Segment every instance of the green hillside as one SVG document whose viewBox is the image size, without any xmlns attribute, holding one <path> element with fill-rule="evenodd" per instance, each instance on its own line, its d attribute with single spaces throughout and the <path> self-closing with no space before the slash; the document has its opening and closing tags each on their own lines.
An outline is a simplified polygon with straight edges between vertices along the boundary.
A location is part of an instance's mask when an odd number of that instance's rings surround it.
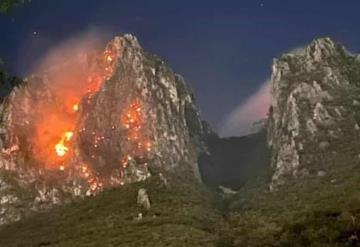
<svg viewBox="0 0 360 247">
<path fill-rule="evenodd" d="M 146 182 L 125 186 L 120 189 L 107 190 L 98 196 L 78 201 L 66 206 L 60 206 L 46 213 L 35 215 L 17 223 L 3 227 L 0 234 L 0 246 L 138 246 L 215 246 L 217 237 L 214 231 L 215 225 L 221 217 L 219 213 L 215 208 L 212 197 L 207 191 L 190 182 L 186 184 L 182 182 L 170 183 L 167 188 L 155 176 Z M 152 204 L 151 209 L 147 211 L 136 204 L 137 193 L 139 188 L 146 188 Z M 140 221 L 136 219 L 139 213 L 143 213 L 143 217 Z"/>
<path fill-rule="evenodd" d="M 11 225 L 3 226 L 0 231 L 0 246 L 201 246 L 357 246 L 357 237 L 360 232 L 360 193 L 359 189 L 360 167 L 355 159 L 344 154 L 328 158 L 328 167 L 324 174 L 315 175 L 292 183 L 274 192 L 267 191 L 268 175 L 264 174 L 249 182 L 234 196 L 216 196 L 195 183 L 175 180 L 166 188 L 156 176 L 146 182 L 105 191 L 99 196 L 77 201 L 69 205 L 58 207 L 48 212 L 33 216 Z M 136 202 L 138 188 L 147 188 L 152 205 L 151 209 L 147 211 L 138 206 Z M 138 213 L 143 213 L 143 219 L 137 220 Z"/>
</svg>

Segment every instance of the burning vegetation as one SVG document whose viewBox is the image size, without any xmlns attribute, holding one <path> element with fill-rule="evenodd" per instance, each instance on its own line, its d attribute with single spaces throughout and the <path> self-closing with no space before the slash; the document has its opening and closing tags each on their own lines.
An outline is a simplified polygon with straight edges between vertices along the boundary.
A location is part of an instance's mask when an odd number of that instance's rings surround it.
<svg viewBox="0 0 360 247">
<path fill-rule="evenodd" d="M 68 142 L 70 142 L 73 136 L 73 132 L 69 131 L 67 132 L 65 132 L 61 138 L 61 140 L 55 145 L 55 149 L 56 153 L 59 157 L 62 157 L 66 155 L 69 150 L 69 147 L 67 145 Z"/>
<path fill-rule="evenodd" d="M 202 122 L 199 116 L 194 98 L 182 77 L 176 74 L 158 57 L 145 51 L 134 36 L 127 34 L 120 37 L 116 37 L 104 48 L 87 44 L 94 36 L 73 39 L 60 46 L 56 46 L 30 76 L 17 85 L 4 100 L 0 108 L 0 168 L 2 180 L 2 194 L 5 199 L 0 208 L 3 213 L 0 217 L 0 225 L 18 220 L 29 212 L 46 210 L 56 204 L 63 204 L 79 197 L 94 195 L 106 188 L 143 181 L 152 175 L 157 175 L 167 183 L 167 174 L 196 180 L 197 158 L 198 152 L 204 151 Z"/>
<path fill-rule="evenodd" d="M 119 103 L 116 110 L 119 118 L 109 126 L 98 127 L 95 120 L 84 120 L 96 106 L 97 93 L 104 90 L 104 84 L 111 79 L 115 71 L 117 62 L 120 58 L 119 49 L 110 43 L 102 53 L 83 51 L 67 60 L 59 67 L 47 69 L 42 78 L 30 78 L 28 87 L 35 92 L 43 91 L 43 94 L 32 98 L 32 102 L 28 102 L 28 98 L 24 97 L 18 110 L 19 116 L 12 116 L 16 119 L 20 119 L 21 112 L 27 108 L 23 125 L 19 121 L 12 126 L 17 133 L 23 133 L 21 137 L 22 147 L 29 147 L 27 151 L 46 172 L 59 172 L 65 176 L 71 174 L 87 182 L 88 194 L 96 193 L 105 185 L 111 185 L 124 184 L 125 174 L 131 172 L 126 170 L 135 164 L 146 165 L 152 150 L 152 143 L 146 130 L 145 111 L 144 103 L 138 97 L 133 96 Z M 122 143 L 116 142 L 117 138 Z"/>
</svg>

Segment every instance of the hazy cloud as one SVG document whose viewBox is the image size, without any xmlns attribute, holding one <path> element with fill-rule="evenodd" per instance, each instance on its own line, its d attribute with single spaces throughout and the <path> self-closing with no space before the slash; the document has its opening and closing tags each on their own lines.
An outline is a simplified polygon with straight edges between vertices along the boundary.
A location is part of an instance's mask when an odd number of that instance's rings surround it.
<svg viewBox="0 0 360 247">
<path fill-rule="evenodd" d="M 220 135 L 224 137 L 233 136 L 239 136 L 248 134 L 250 132 L 250 128 L 253 123 L 266 117 L 270 106 L 271 100 L 270 84 L 270 80 L 267 80 L 261 85 L 259 89 L 231 112 L 225 118 L 222 122 L 220 126 Z M 292 54 L 301 55 L 305 53 L 306 46 L 299 46 L 284 53 L 287 54 Z"/>
<path fill-rule="evenodd" d="M 259 89 L 246 100 L 232 111 L 225 119 L 222 123 L 220 127 L 220 135 L 225 137 L 228 136 L 238 136 L 247 134 L 250 130 L 250 126 L 256 121 L 265 118 L 268 112 L 271 100 L 270 87 L 270 81 L 268 80 L 262 84 Z"/>
</svg>

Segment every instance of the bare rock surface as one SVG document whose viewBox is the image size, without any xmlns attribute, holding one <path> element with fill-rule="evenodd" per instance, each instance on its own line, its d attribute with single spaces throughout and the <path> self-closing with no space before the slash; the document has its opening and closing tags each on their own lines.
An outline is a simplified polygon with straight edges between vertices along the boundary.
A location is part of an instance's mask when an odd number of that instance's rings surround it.
<svg viewBox="0 0 360 247">
<path fill-rule="evenodd" d="M 272 96 L 268 132 L 268 143 L 271 148 L 272 159 L 271 164 L 274 170 L 271 187 L 285 183 L 287 178 L 296 177 L 302 177 L 314 174 L 320 169 L 327 169 L 325 160 L 339 152 L 347 152 L 351 155 L 356 155 L 359 142 L 360 133 L 357 127 L 360 121 L 359 110 L 360 73 L 360 64 L 354 55 L 350 54 L 346 49 L 329 38 L 315 39 L 311 44 L 296 54 L 286 54 L 274 60 L 271 84 Z"/>
</svg>

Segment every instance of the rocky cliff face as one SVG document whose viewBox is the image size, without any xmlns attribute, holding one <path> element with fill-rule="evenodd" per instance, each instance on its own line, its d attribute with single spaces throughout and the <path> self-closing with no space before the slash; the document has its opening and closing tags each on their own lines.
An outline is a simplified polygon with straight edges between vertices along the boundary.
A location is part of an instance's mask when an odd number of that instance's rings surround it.
<svg viewBox="0 0 360 247">
<path fill-rule="evenodd" d="M 339 153 L 345 153 L 351 156 L 359 155 L 358 149 L 360 142 L 360 118 L 359 114 L 360 106 L 360 62 L 358 58 L 345 50 L 345 48 L 328 38 L 314 40 L 309 46 L 294 54 L 286 54 L 274 61 L 272 79 L 272 99 L 269 122 L 268 140 L 272 153 L 272 159 L 271 163 L 274 170 L 271 188 L 284 183 L 287 178 L 308 176 L 315 175 L 322 176 L 326 174 L 327 162 L 333 158 Z"/>
<path fill-rule="evenodd" d="M 148 53 L 141 48 L 136 38 L 130 35 L 113 39 L 101 53 L 81 54 L 76 61 L 57 65 L 41 73 L 30 77 L 20 86 L 16 87 L 0 106 L 1 110 L 0 197 L 0 224 L 17 220 L 30 212 L 48 208 L 55 204 L 71 201 L 73 198 L 96 194 L 105 187 L 116 186 L 143 180 L 158 173 L 176 173 L 180 176 L 193 176 L 198 177 L 197 154 L 205 148 L 203 144 L 205 130 L 201 121 L 193 95 L 181 76 L 177 75 L 160 59 Z"/>
</svg>

